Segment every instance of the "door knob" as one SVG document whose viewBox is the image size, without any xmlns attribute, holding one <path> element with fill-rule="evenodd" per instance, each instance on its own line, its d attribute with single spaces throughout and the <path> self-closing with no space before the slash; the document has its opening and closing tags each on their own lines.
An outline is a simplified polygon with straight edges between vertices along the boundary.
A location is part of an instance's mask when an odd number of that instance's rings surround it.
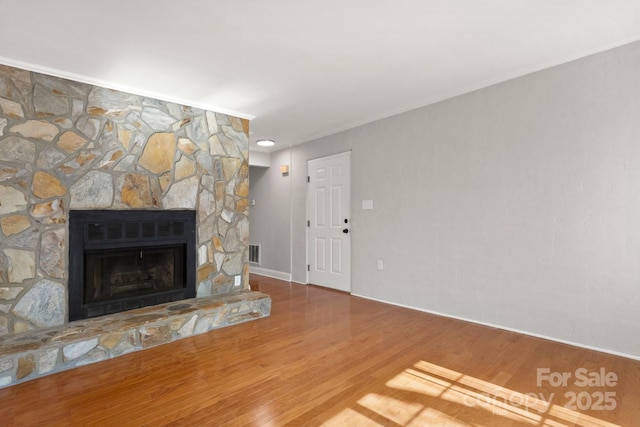
<svg viewBox="0 0 640 427">
<path fill-rule="evenodd" d="M 343 233 L 348 234 L 349 233 L 349 229 L 345 229 L 347 228 L 343 229 Z"/>
</svg>

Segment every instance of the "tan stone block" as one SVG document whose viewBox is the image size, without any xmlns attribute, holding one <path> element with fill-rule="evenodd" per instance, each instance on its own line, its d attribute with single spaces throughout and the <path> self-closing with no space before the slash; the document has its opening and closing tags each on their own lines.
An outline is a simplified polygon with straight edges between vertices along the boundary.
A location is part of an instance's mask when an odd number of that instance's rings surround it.
<svg viewBox="0 0 640 427">
<path fill-rule="evenodd" d="M 236 203 L 236 211 L 239 213 L 245 214 L 248 212 L 249 206 L 249 200 L 246 198 L 241 198 L 243 199 L 239 199 Z"/>
<path fill-rule="evenodd" d="M 208 298 L 203 298 L 198 300 L 198 308 L 201 310 L 211 311 L 215 310 L 219 311 L 226 310 L 225 308 L 225 304 L 223 302 L 215 300 Z"/>
<path fill-rule="evenodd" d="M 107 159 L 103 159 L 103 160 L 98 167 L 98 168 L 103 170 L 107 170 L 112 167 L 115 162 L 123 156 L 123 152 L 122 150 L 118 150 L 110 154 L 112 155 Z"/>
<path fill-rule="evenodd" d="M 178 144 L 178 148 L 184 153 L 187 154 L 192 154 L 196 151 L 198 150 L 198 146 L 193 143 L 190 139 L 186 138 L 179 138 Z"/>
<path fill-rule="evenodd" d="M 66 175 L 72 175 L 75 171 L 75 169 L 69 166 L 65 165 L 61 165 L 59 168 L 59 170 L 63 172 Z"/>
<path fill-rule="evenodd" d="M 92 153 L 82 153 L 76 157 L 76 161 L 79 166 L 83 166 L 90 162 L 96 158 L 96 154 Z"/>
<path fill-rule="evenodd" d="M 87 107 L 87 112 L 92 115 L 101 116 L 103 116 L 108 113 L 108 110 L 103 109 L 103 108 L 92 106 L 88 108 Z"/>
<path fill-rule="evenodd" d="M 247 180 L 239 181 L 235 188 L 235 195 L 244 198 L 248 197 L 249 193 L 249 185 Z"/>
<path fill-rule="evenodd" d="M 167 173 L 159 177 L 158 182 L 159 180 L 160 187 L 162 192 L 165 192 L 170 186 L 173 180 L 171 174 Z"/>
<path fill-rule="evenodd" d="M 247 161 L 243 162 L 239 170 L 238 176 L 243 179 L 248 179 L 249 175 L 249 166 L 247 162 L 245 162 Z"/>
<path fill-rule="evenodd" d="M 62 127 L 67 129 L 72 127 L 73 125 L 72 121 L 70 119 L 60 117 L 62 118 L 57 118 L 53 120 L 53 122 Z"/>
<path fill-rule="evenodd" d="M 235 158 L 222 158 L 222 162 L 225 180 L 231 180 L 239 170 L 242 165 L 243 161 L 239 159 Z"/>
<path fill-rule="evenodd" d="M 0 109 L 6 117 L 15 118 L 24 118 L 24 113 L 22 107 L 19 103 L 4 98 L 0 98 Z"/>
<path fill-rule="evenodd" d="M 31 328 L 28 323 L 21 321 L 14 321 L 13 329 L 13 333 L 16 334 L 29 331 Z"/>
<path fill-rule="evenodd" d="M 34 175 L 32 187 L 32 191 L 35 196 L 41 199 L 45 199 L 62 196 L 66 193 L 67 189 L 56 177 L 47 173 L 38 170 Z"/>
<path fill-rule="evenodd" d="M 57 219 L 64 221 L 63 200 L 59 199 L 57 199 L 34 205 L 31 211 L 31 215 L 36 218 L 42 218 L 51 217 L 55 215 Z M 59 223 L 59 220 L 54 222 Z"/>
<path fill-rule="evenodd" d="M 188 158 L 183 156 L 176 164 L 175 169 L 175 179 L 180 180 L 194 175 L 195 171 L 195 164 L 192 160 Z"/>
<path fill-rule="evenodd" d="M 61 135 L 57 143 L 62 149 L 68 153 L 72 153 L 76 151 L 86 144 L 87 140 L 73 131 L 67 131 Z"/>
<path fill-rule="evenodd" d="M 215 200 L 218 202 L 224 202 L 225 196 L 225 183 L 221 181 L 217 181 L 214 185 L 215 189 Z"/>
<path fill-rule="evenodd" d="M 215 264 L 208 263 L 199 268 L 197 274 L 197 281 L 199 282 L 204 281 L 210 278 L 212 274 L 218 273 Z"/>
<path fill-rule="evenodd" d="M 170 325 L 172 332 L 176 332 L 186 323 L 187 319 L 185 318 L 175 318 L 171 320 Z"/>
<path fill-rule="evenodd" d="M 221 238 L 218 236 L 214 236 L 211 240 L 216 251 L 221 252 L 225 251 L 224 250 L 223 244 Z"/>
<path fill-rule="evenodd" d="M 228 277 L 223 274 L 219 274 L 214 280 L 214 282 L 213 282 L 215 286 L 219 286 L 224 284 L 232 282 L 233 279 L 232 279 Z"/>
<path fill-rule="evenodd" d="M 28 138 L 40 139 L 46 141 L 52 141 L 59 132 L 58 127 L 46 121 L 30 120 L 26 122 L 12 127 L 11 132 L 17 133 Z"/>
<path fill-rule="evenodd" d="M 250 121 L 247 119 L 242 119 L 241 118 L 242 122 L 243 131 L 248 138 L 250 134 Z"/>
<path fill-rule="evenodd" d="M 218 136 L 214 135 L 213 136 L 209 138 L 210 150 L 210 154 L 214 155 L 215 156 L 222 156 L 226 155 L 226 153 L 223 146 L 218 137 Z"/>
<path fill-rule="evenodd" d="M 146 348 L 161 344 L 166 343 L 171 341 L 171 330 L 169 325 L 164 325 L 156 327 L 144 327 L 139 329 L 142 348 Z"/>
<path fill-rule="evenodd" d="M 16 168 L 8 167 L 0 167 L 0 181 L 3 181 L 13 179 L 19 174 L 20 170 Z"/>
<path fill-rule="evenodd" d="M 152 200 L 149 181 L 148 177 L 144 175 L 134 174 L 126 174 L 121 194 L 121 198 L 122 202 L 133 208 L 148 207 L 152 207 Z"/>
<path fill-rule="evenodd" d="M 16 379 L 19 380 L 26 377 L 30 375 L 34 372 L 36 364 L 35 363 L 35 359 L 32 354 L 24 357 L 20 357 L 18 360 L 18 364 L 16 374 Z"/>
<path fill-rule="evenodd" d="M 132 135 L 132 131 L 126 129 L 118 128 L 118 139 L 125 148 L 128 149 L 130 144 Z"/>
<path fill-rule="evenodd" d="M 109 161 L 112 162 L 114 162 L 118 160 L 123 157 L 124 153 L 122 150 L 116 150 L 111 156 Z"/>
<path fill-rule="evenodd" d="M 100 337 L 100 345 L 108 349 L 112 349 L 116 347 L 116 346 L 120 341 L 124 334 L 123 332 L 120 332 L 116 333 L 112 333 L 106 334 Z"/>
<path fill-rule="evenodd" d="M 173 167 L 176 149 L 176 142 L 174 133 L 156 133 L 149 138 L 139 159 L 139 165 L 153 173 L 160 174 L 170 171 Z"/>
<path fill-rule="evenodd" d="M 229 120 L 233 129 L 236 131 L 240 132 L 244 131 L 244 126 L 242 120 L 242 119 L 235 117 L 229 117 Z"/>
<path fill-rule="evenodd" d="M 245 263 L 243 267 L 242 279 L 243 281 L 243 288 L 248 289 L 250 289 L 249 281 L 250 273 L 250 268 L 249 263 Z"/>
<path fill-rule="evenodd" d="M 9 236 L 20 233 L 25 230 L 31 226 L 31 221 L 27 216 L 21 215 L 14 215 L 7 217 L 3 217 L 0 221 L 0 226 L 5 236 Z"/>
</svg>

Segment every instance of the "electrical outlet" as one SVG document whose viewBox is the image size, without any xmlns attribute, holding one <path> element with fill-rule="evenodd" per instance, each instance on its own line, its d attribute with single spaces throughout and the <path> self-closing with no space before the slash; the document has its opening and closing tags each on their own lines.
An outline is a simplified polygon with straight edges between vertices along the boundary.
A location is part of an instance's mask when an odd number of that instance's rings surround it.
<svg viewBox="0 0 640 427">
<path fill-rule="evenodd" d="M 383 260 L 377 260 L 377 269 L 380 271 L 382 271 L 384 268 Z"/>
</svg>

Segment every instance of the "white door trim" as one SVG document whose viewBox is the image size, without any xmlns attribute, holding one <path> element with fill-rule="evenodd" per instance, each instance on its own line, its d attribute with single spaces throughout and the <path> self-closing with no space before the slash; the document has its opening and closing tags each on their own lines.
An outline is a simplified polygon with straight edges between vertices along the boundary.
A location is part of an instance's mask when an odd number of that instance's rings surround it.
<svg viewBox="0 0 640 427">
<path fill-rule="evenodd" d="M 351 215 L 352 217 L 351 208 L 351 150 L 307 160 L 307 181 L 311 175 L 310 164 L 315 161 L 322 160 L 330 161 L 332 159 L 342 158 L 346 157 L 346 160 L 348 168 L 348 198 L 346 202 L 347 213 L 349 222 L 345 227 L 351 232 Z M 306 283 L 310 284 L 310 275 L 309 266 L 312 264 L 310 247 L 311 243 L 310 227 L 308 221 L 310 221 L 312 216 L 311 207 L 312 200 L 311 199 L 311 186 L 308 185 L 306 193 L 306 240 L 305 250 L 306 252 Z M 349 240 L 349 253 L 347 257 L 348 261 L 348 287 L 347 291 L 351 292 L 351 245 Z M 349 239 L 351 239 L 350 234 Z"/>
</svg>

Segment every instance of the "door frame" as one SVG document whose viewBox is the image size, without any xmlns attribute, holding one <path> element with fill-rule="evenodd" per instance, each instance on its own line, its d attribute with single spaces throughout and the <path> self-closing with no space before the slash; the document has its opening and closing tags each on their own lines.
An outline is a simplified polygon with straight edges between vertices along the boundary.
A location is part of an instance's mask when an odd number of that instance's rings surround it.
<svg viewBox="0 0 640 427">
<path fill-rule="evenodd" d="M 309 162 L 317 160 L 323 160 L 348 155 L 349 171 L 349 198 L 348 202 L 350 215 L 349 222 L 350 228 L 352 231 L 352 220 L 353 216 L 352 205 L 352 193 L 351 189 L 352 185 L 351 162 L 351 158 L 352 150 L 347 150 L 341 152 L 309 159 L 306 160 L 306 175 L 307 179 L 305 209 L 305 267 L 310 265 L 310 252 L 309 248 L 310 244 L 310 227 L 306 224 L 310 219 L 310 208 L 311 198 L 309 182 L 310 173 L 309 166 Z M 352 277 L 351 273 L 353 250 L 353 245 L 350 243 L 349 270 L 349 293 L 351 292 L 352 286 Z M 310 272 L 308 268 L 305 268 L 306 284 L 309 285 Z"/>
</svg>

